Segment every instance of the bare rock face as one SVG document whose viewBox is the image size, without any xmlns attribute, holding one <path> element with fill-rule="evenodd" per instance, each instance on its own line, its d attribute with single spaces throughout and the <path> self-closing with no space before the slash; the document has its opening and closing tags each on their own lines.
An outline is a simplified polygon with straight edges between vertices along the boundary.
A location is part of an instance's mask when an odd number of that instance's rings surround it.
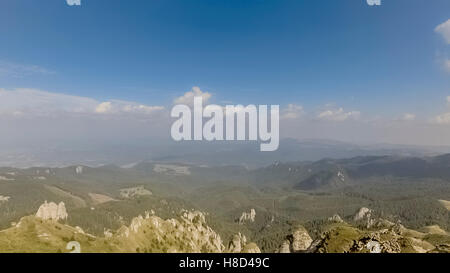
<svg viewBox="0 0 450 273">
<path fill-rule="evenodd" d="M 251 209 L 250 212 L 243 212 L 241 216 L 240 216 L 238 221 L 240 225 L 241 224 L 245 223 L 246 221 L 253 222 L 255 221 L 256 213 L 257 212 L 253 209 Z"/>
<path fill-rule="evenodd" d="M 356 222 L 362 223 L 366 228 L 371 228 L 376 222 L 376 218 L 375 220 L 372 216 L 373 212 L 371 209 L 364 207 L 362 207 L 355 215 L 353 219 Z"/>
<path fill-rule="evenodd" d="M 245 236 L 240 233 L 239 233 L 235 235 L 234 235 L 232 240 L 230 241 L 227 252 L 234 253 L 261 253 L 260 249 L 259 248 L 256 244 L 252 243 L 247 243 L 247 240 Z"/>
<path fill-rule="evenodd" d="M 362 237 L 354 243 L 350 250 L 352 252 L 359 252 L 382 253 L 400 253 L 403 238 L 393 229 L 390 230 L 386 229 L 370 233 Z"/>
<path fill-rule="evenodd" d="M 63 220 L 67 219 L 68 215 L 66 210 L 64 202 L 60 202 L 57 206 L 57 204 L 53 202 L 47 203 L 47 201 L 45 201 L 39 208 L 36 214 L 36 217 L 46 220 Z"/>
<path fill-rule="evenodd" d="M 304 227 L 300 226 L 293 230 L 292 234 L 288 235 L 285 240 L 280 247 L 278 251 L 280 253 L 292 253 L 306 251 L 311 245 L 313 241 Z"/>
<path fill-rule="evenodd" d="M 112 231 L 109 229 L 104 228 L 104 234 L 105 238 L 111 238 L 113 235 Z"/>
<path fill-rule="evenodd" d="M 10 198 L 10 196 L 4 196 L 0 195 L 0 203 L 4 202 L 8 202 Z"/>
<path fill-rule="evenodd" d="M 139 216 L 132 219 L 130 226 L 124 226 L 119 229 L 116 234 L 108 235 L 110 237 L 135 243 L 134 251 L 137 247 L 141 250 L 156 242 L 157 251 L 170 252 L 223 252 L 225 248 L 219 235 L 206 224 L 205 214 L 198 211 L 184 211 L 179 219 L 170 219 L 164 220 L 147 212 L 144 217 Z M 131 246 L 126 244 L 121 247 L 129 248 Z"/>
<path fill-rule="evenodd" d="M 241 252 L 243 247 L 246 243 L 246 237 L 240 233 L 239 233 L 235 235 L 234 235 L 232 240 L 231 240 L 229 244 L 228 251 L 234 253 L 239 253 Z"/>
<path fill-rule="evenodd" d="M 253 242 L 246 244 L 241 252 L 242 253 L 261 253 L 261 252 L 260 248 L 254 243 Z"/>
<path fill-rule="evenodd" d="M 369 209 L 365 207 L 363 207 L 355 214 L 354 219 L 354 221 L 358 221 L 362 220 L 366 218 L 370 218 L 371 216 L 372 210 Z"/>
<path fill-rule="evenodd" d="M 290 253 L 290 242 L 289 240 L 285 240 L 280 247 L 278 251 L 278 253 Z"/>
<path fill-rule="evenodd" d="M 82 174 L 83 172 L 83 166 L 77 166 L 75 170 L 76 174 Z"/>
<path fill-rule="evenodd" d="M 341 217 L 337 214 L 332 215 L 334 216 L 328 218 L 328 220 L 329 222 L 340 223 L 344 222 Z"/>
<path fill-rule="evenodd" d="M 374 215 L 373 210 L 363 207 L 354 215 L 353 220 L 357 223 L 359 227 L 363 227 L 368 229 L 373 228 L 390 228 L 395 226 L 398 225 L 388 220 L 380 218 L 376 218 Z"/>
<path fill-rule="evenodd" d="M 408 237 L 402 234 L 402 227 L 399 225 L 395 225 L 390 228 L 388 228 L 372 231 L 362 230 L 344 223 L 344 224 L 331 226 L 331 228 L 323 233 L 310 247 L 307 252 L 322 253 L 389 253 L 412 252 L 425 252 L 434 248 L 432 245 L 419 239 Z"/>
<path fill-rule="evenodd" d="M 292 235 L 291 246 L 292 251 L 294 252 L 307 250 L 313 241 L 306 230 L 302 226 L 301 228 L 297 228 Z"/>
<path fill-rule="evenodd" d="M 206 224 L 206 214 L 199 211 L 193 211 L 183 210 L 179 218 L 166 219 L 166 220 L 146 212 L 144 216 L 140 216 L 133 218 L 129 226 L 122 226 L 117 232 L 105 235 L 108 239 L 117 242 L 121 251 L 127 250 L 132 252 L 136 251 L 147 252 L 189 252 L 203 252 L 220 253 L 224 252 L 243 253 L 260 253 L 260 249 L 253 243 L 248 243 L 246 237 L 240 233 L 234 236 L 228 247 L 225 246 L 219 234 Z"/>
</svg>

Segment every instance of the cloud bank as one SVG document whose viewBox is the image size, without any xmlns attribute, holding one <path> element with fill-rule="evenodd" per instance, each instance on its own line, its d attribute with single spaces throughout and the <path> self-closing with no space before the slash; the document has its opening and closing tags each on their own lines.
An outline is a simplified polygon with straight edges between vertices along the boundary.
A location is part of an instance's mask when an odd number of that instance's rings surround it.
<svg viewBox="0 0 450 273">
<path fill-rule="evenodd" d="M 92 98 L 64 94 L 45 91 L 35 89 L 20 88 L 12 90 L 0 89 L 0 112 L 4 115 L 26 115 L 31 117 L 67 114 L 84 114 L 88 115 L 99 114 L 128 114 L 151 115 L 166 108 L 162 106 L 150 106 L 138 103 L 118 100 L 113 100 L 105 102 L 100 102 Z"/>
<path fill-rule="evenodd" d="M 103 101 L 93 98 L 77 96 L 34 89 L 19 88 L 14 90 L 0 89 L 0 127 L 2 131 L 0 146 L 8 148 L 27 145 L 42 146 L 46 143 L 59 143 L 64 146 L 70 146 L 73 142 L 82 143 L 121 143 L 121 145 L 131 145 L 137 139 L 151 143 L 156 138 L 170 140 L 170 128 L 173 121 L 169 116 L 171 105 L 148 105 L 143 103 L 112 99 Z M 422 117 L 410 112 L 399 114 L 395 117 L 374 118 L 358 111 L 327 105 L 320 109 L 306 109 L 299 104 L 291 103 L 280 107 L 280 138 L 290 137 L 300 139 L 310 138 L 331 139 L 356 143 L 384 143 L 450 145 L 450 96 L 442 100 L 441 104 L 449 109 L 428 117 Z M 212 94 L 194 86 L 191 90 L 174 99 L 172 103 L 181 103 L 191 105 L 194 96 L 199 95 L 208 101 L 213 98 Z"/>
<path fill-rule="evenodd" d="M 439 25 L 435 28 L 435 32 L 441 35 L 442 37 L 446 42 L 446 43 L 450 45 L 450 19 L 446 21 Z"/>
<path fill-rule="evenodd" d="M 345 121 L 349 119 L 357 119 L 361 116 L 359 111 L 353 111 L 345 112 L 343 108 L 339 108 L 337 109 L 329 109 L 319 113 L 316 117 L 320 120 L 336 121 L 340 122 Z"/>
</svg>

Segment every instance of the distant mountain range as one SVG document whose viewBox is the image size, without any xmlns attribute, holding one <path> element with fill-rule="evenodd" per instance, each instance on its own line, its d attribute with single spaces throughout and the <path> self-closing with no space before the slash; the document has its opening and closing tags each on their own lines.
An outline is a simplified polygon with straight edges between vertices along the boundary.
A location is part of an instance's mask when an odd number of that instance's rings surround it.
<svg viewBox="0 0 450 273">
<path fill-rule="evenodd" d="M 0 147 L 0 166 L 17 167 L 23 168 L 36 166 L 55 167 L 67 166 L 80 164 L 88 166 L 98 166 L 112 164 L 123 166 L 132 165 L 138 162 L 146 161 L 163 162 L 175 162 L 200 165 L 216 166 L 241 165 L 250 168 L 256 168 L 266 166 L 276 161 L 288 162 L 293 161 L 315 161 L 325 158 L 337 159 L 371 155 L 372 156 L 432 156 L 444 153 L 450 153 L 450 147 L 398 145 L 389 144 L 359 145 L 337 141 L 312 139 L 306 140 L 282 139 L 278 150 L 273 152 L 260 152 L 258 142 L 178 142 L 163 140 L 144 140 L 140 139 L 127 141 L 127 143 L 92 143 L 88 145 L 74 143 L 70 146 L 66 143 L 43 144 L 38 147 Z"/>
<path fill-rule="evenodd" d="M 259 183 L 273 183 L 276 181 L 292 186 L 297 189 L 308 190 L 333 188 L 344 186 L 356 185 L 368 181 L 376 181 L 381 182 L 386 181 L 387 178 L 391 180 L 408 179 L 414 181 L 426 179 L 435 179 L 445 181 L 450 181 L 450 154 L 431 157 L 411 157 L 389 156 L 361 156 L 348 159 L 325 159 L 310 163 L 306 162 L 292 163 L 276 163 L 264 168 L 258 170 L 256 173 Z"/>
</svg>

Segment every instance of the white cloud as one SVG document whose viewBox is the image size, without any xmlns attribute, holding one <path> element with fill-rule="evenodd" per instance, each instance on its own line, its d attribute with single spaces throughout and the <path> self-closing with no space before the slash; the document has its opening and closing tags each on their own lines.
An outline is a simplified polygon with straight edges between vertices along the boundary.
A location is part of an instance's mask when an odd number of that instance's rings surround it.
<svg viewBox="0 0 450 273">
<path fill-rule="evenodd" d="M 113 100 L 105 102 L 100 102 L 91 98 L 50 92 L 34 89 L 30 89 L 18 88 L 20 89 L 10 90 L 0 89 L 0 113 L 5 114 L 10 114 L 16 116 L 30 116 L 49 115 L 53 113 L 60 113 L 93 114 L 97 113 L 102 114 L 126 113 L 135 114 L 148 114 L 165 109 L 161 106 L 149 106 L 137 103 L 117 100 Z"/>
<path fill-rule="evenodd" d="M 431 121 L 432 123 L 441 124 L 450 124 L 450 113 L 444 113 L 434 117 Z"/>
<path fill-rule="evenodd" d="M 344 121 L 350 119 L 358 119 L 360 115 L 360 111 L 355 111 L 345 112 L 343 108 L 339 108 L 337 109 L 332 109 L 321 112 L 317 115 L 317 118 L 321 120 L 336 121 Z"/>
<path fill-rule="evenodd" d="M 141 114 L 150 114 L 156 111 L 164 110 L 164 106 L 149 106 L 132 102 L 123 101 L 117 100 L 102 102 L 96 107 L 95 112 L 102 114 L 124 113 Z"/>
<path fill-rule="evenodd" d="M 76 6 L 80 6 L 81 4 L 81 0 L 66 0 L 66 3 L 71 6 L 76 5 Z"/>
<path fill-rule="evenodd" d="M 416 115 L 411 113 L 404 113 L 400 118 L 400 120 L 405 121 L 412 121 L 416 119 Z"/>
<path fill-rule="evenodd" d="M 195 97 L 201 96 L 203 99 L 203 104 L 205 105 L 211 97 L 212 95 L 208 92 L 203 92 L 199 87 L 195 86 L 194 86 L 191 91 L 186 92 L 183 96 L 179 97 L 174 100 L 174 104 L 184 104 L 190 106 L 194 105 L 193 104 L 194 98 Z"/>
<path fill-rule="evenodd" d="M 112 103 L 110 102 L 103 102 L 101 103 L 96 107 L 95 112 L 98 113 L 107 113 L 111 112 L 112 107 Z"/>
<path fill-rule="evenodd" d="M 162 106 L 150 106 L 139 103 L 113 100 L 102 102 L 92 98 L 55 93 L 32 89 L 18 89 L 10 90 L 0 89 L 0 128 L 3 128 L 0 140 L 0 153 L 6 149 L 21 151 L 41 147 L 39 152 L 59 146 L 69 150 L 83 149 L 97 149 L 97 147 L 107 143 L 115 145 L 119 143 L 134 145 L 134 141 L 144 139 L 150 143 L 155 140 L 166 138 L 170 122 L 169 116 Z"/>
<path fill-rule="evenodd" d="M 450 72 L 450 59 L 446 59 L 444 60 L 443 61 L 443 65 L 444 69 L 448 72 Z"/>
<path fill-rule="evenodd" d="M 436 116 L 431 119 L 430 118 L 430 123 L 439 124 L 450 124 L 450 112 L 446 112 L 441 114 L 440 114 Z M 450 96 L 448 96 L 446 97 L 447 107 L 450 107 Z"/>
<path fill-rule="evenodd" d="M 2 61 L 0 61 L 0 77 L 8 76 L 13 77 L 19 78 L 33 75 L 37 74 L 44 75 L 48 75 L 56 73 L 43 67 L 35 65 L 24 64 L 20 64 Z"/>
<path fill-rule="evenodd" d="M 303 113 L 303 107 L 299 105 L 293 104 L 289 104 L 286 108 L 281 111 L 281 114 L 280 118 L 283 119 L 296 119 L 300 117 Z"/>
<path fill-rule="evenodd" d="M 92 112 L 97 104 L 98 104 L 96 100 L 90 98 L 49 92 L 35 89 L 19 88 L 12 90 L 0 89 L 0 112 L 4 113 L 21 112 L 25 114 L 43 114 L 58 111 L 82 113 L 85 112 Z"/>
<path fill-rule="evenodd" d="M 444 39 L 448 45 L 449 43 L 450 45 L 450 19 L 445 22 L 439 25 L 435 28 L 435 32 L 441 34 Z"/>
<path fill-rule="evenodd" d="M 447 106 L 450 107 L 450 96 L 447 96 L 446 98 Z"/>
</svg>

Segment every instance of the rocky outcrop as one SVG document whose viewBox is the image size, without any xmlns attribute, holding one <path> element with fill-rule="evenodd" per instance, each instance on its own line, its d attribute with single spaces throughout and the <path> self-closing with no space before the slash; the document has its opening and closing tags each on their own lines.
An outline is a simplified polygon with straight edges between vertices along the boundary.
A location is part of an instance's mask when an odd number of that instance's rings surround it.
<svg viewBox="0 0 450 273">
<path fill-rule="evenodd" d="M 232 239 L 229 243 L 228 250 L 228 252 L 235 253 L 239 253 L 242 251 L 243 247 L 246 243 L 246 237 L 240 233 L 239 233 L 235 235 L 234 235 Z"/>
<path fill-rule="evenodd" d="M 202 212 L 196 211 L 184 211 L 179 219 L 170 219 L 164 220 L 159 217 L 146 213 L 145 217 L 139 216 L 132 219 L 130 226 L 124 226 L 119 229 L 117 233 L 112 239 L 121 238 L 120 241 L 135 242 L 135 246 L 141 250 L 151 252 L 155 251 L 170 252 L 223 252 L 225 248 L 219 235 L 206 224 L 205 216 Z M 127 242 L 124 246 L 129 247 Z"/>
<path fill-rule="evenodd" d="M 260 249 L 255 243 L 251 242 L 247 244 L 246 244 L 242 250 L 241 253 L 261 253 L 261 251 Z"/>
<path fill-rule="evenodd" d="M 382 253 L 400 253 L 402 249 L 401 248 L 401 242 L 403 239 L 400 234 L 392 230 L 384 229 L 376 232 L 372 232 L 368 234 L 363 236 L 354 242 L 350 249 L 350 252 L 359 252 Z"/>
<path fill-rule="evenodd" d="M 337 214 L 332 215 L 334 216 L 328 218 L 328 221 L 331 222 L 336 223 L 340 223 L 344 222 L 341 217 Z"/>
<path fill-rule="evenodd" d="M 365 228 L 370 228 L 375 224 L 376 220 L 372 218 L 373 211 L 370 209 L 365 207 L 361 207 L 358 212 L 354 215 L 353 220 L 359 224 L 365 226 Z"/>
<path fill-rule="evenodd" d="M 0 180 L 3 181 L 13 181 L 16 179 L 12 178 L 9 178 L 4 176 L 0 176 Z"/>
<path fill-rule="evenodd" d="M 147 212 L 145 217 L 140 216 L 133 219 L 129 226 L 123 226 L 117 231 L 104 230 L 104 236 L 98 237 L 85 233 L 80 227 L 74 227 L 55 221 L 44 221 L 40 218 L 29 216 L 23 217 L 18 223 L 7 229 L 0 231 L 0 249 L 5 252 L 25 252 L 29 251 L 50 252 L 56 252 L 65 251 L 68 238 L 73 238 L 82 245 L 83 252 L 156 252 L 160 253 L 173 252 L 205 252 L 259 253 L 260 249 L 253 243 L 249 243 L 246 237 L 240 233 L 233 236 L 227 247 L 223 245 L 219 235 L 206 224 L 205 214 L 197 211 L 184 211 L 180 218 L 164 220 Z M 304 228 L 300 226 L 296 227 L 281 245 L 277 252 L 283 253 L 300 252 L 329 253 L 391 253 L 406 252 L 411 253 L 450 252 L 450 235 L 425 233 L 408 229 L 398 224 L 386 229 L 376 230 L 365 230 L 354 227 L 347 223 L 331 223 L 324 220 L 320 237 L 313 242 Z M 56 205 L 45 203 L 41 212 L 46 212 L 46 207 L 52 207 Z"/>
<path fill-rule="evenodd" d="M 365 207 L 361 207 L 357 213 L 356 213 L 354 217 L 354 221 L 359 221 L 364 219 L 372 217 L 371 216 L 372 210 L 369 209 Z"/>
<path fill-rule="evenodd" d="M 313 241 L 312 239 L 305 228 L 301 226 L 297 226 L 292 232 L 292 233 L 287 236 L 285 241 L 283 242 L 279 248 L 278 252 L 281 253 L 289 253 L 302 252 L 307 250 L 311 245 Z"/>
<path fill-rule="evenodd" d="M 109 229 L 104 228 L 104 232 L 103 233 L 106 239 L 107 238 L 111 238 L 113 235 L 112 231 Z"/>
<path fill-rule="evenodd" d="M 241 216 L 240 216 L 238 220 L 239 224 L 242 224 L 248 221 L 249 222 L 254 222 L 255 220 L 256 215 L 256 211 L 253 209 L 251 209 L 250 212 L 243 212 Z"/>
<path fill-rule="evenodd" d="M 278 253 L 290 253 L 291 251 L 291 244 L 289 240 L 285 240 L 281 245 L 279 248 Z"/>
<path fill-rule="evenodd" d="M 405 253 L 423 253 L 436 251 L 437 247 L 431 243 L 425 240 L 426 234 L 407 229 L 399 224 L 394 224 L 388 228 L 376 230 L 362 230 L 345 223 L 339 224 L 332 224 L 321 234 L 319 238 L 312 243 L 306 252 L 321 253 Z"/>
<path fill-rule="evenodd" d="M 354 215 L 353 219 L 355 223 L 356 223 L 358 227 L 362 227 L 367 229 L 371 229 L 378 228 L 378 229 L 385 228 L 390 228 L 395 226 L 396 224 L 388 220 L 381 218 L 376 218 L 374 215 L 373 210 L 370 209 L 365 207 L 363 207 Z"/>
<path fill-rule="evenodd" d="M 247 241 L 246 236 L 241 234 L 242 233 L 237 233 L 239 234 L 234 235 L 232 239 L 229 243 L 228 248 L 226 252 L 235 253 L 261 253 L 261 251 L 257 245 L 253 243 L 247 243 Z"/>
<path fill-rule="evenodd" d="M 292 252 L 304 251 L 305 250 L 311 245 L 312 241 L 312 240 L 305 228 L 301 227 L 298 227 L 289 238 L 288 238 L 291 243 L 291 248 Z"/>
<path fill-rule="evenodd" d="M 4 202 L 8 202 L 10 198 L 10 196 L 4 196 L 0 195 L 0 203 Z"/>
<path fill-rule="evenodd" d="M 75 169 L 76 174 L 82 174 L 83 172 L 83 166 L 77 166 Z"/>
<path fill-rule="evenodd" d="M 47 203 L 47 201 L 45 201 L 45 203 L 40 206 L 36 214 L 36 217 L 46 220 L 63 220 L 67 219 L 68 215 L 66 210 L 64 202 L 60 202 L 57 206 L 57 204 L 53 202 Z"/>
<path fill-rule="evenodd" d="M 129 248 L 130 242 L 134 242 L 132 246 L 141 251 L 150 252 L 207 252 L 220 253 L 224 252 L 241 253 L 260 253 L 260 249 L 253 243 L 248 243 L 246 237 L 240 233 L 236 234 L 226 248 L 219 234 L 206 224 L 206 218 L 205 214 L 199 211 L 183 211 L 180 218 L 164 220 L 147 212 L 145 213 L 145 217 L 139 216 L 134 218 L 129 226 L 124 226 L 113 234 L 108 234 L 108 238 L 114 241 L 119 241 L 118 245 Z"/>
</svg>

